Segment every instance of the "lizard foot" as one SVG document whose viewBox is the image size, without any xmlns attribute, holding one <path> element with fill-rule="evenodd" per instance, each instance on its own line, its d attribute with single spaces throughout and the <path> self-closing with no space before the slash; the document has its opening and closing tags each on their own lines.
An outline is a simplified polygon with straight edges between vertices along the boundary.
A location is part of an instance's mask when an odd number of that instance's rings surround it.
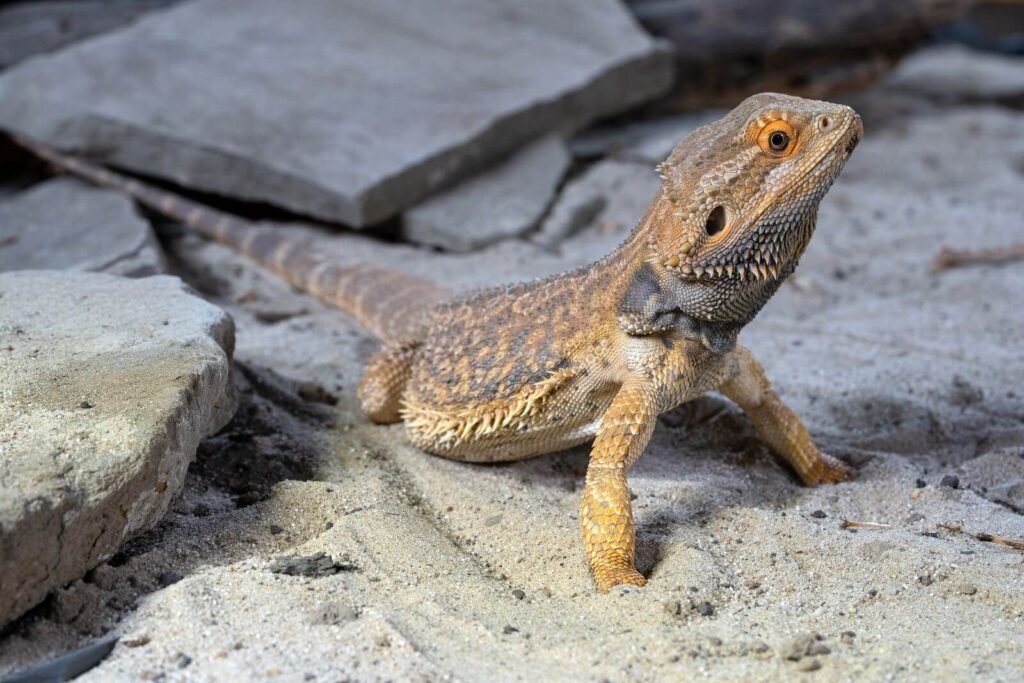
<svg viewBox="0 0 1024 683">
<path fill-rule="evenodd" d="M 819 459 L 805 472 L 801 474 L 801 479 L 806 486 L 815 486 L 828 483 L 838 483 L 851 480 L 853 476 L 853 470 L 844 463 L 831 456 L 819 453 Z"/>
<path fill-rule="evenodd" d="M 594 574 L 598 590 L 603 593 L 608 591 L 616 585 L 632 585 L 641 587 L 646 585 L 646 578 L 633 567 L 616 563 L 610 563 L 599 567 L 595 567 Z"/>
</svg>

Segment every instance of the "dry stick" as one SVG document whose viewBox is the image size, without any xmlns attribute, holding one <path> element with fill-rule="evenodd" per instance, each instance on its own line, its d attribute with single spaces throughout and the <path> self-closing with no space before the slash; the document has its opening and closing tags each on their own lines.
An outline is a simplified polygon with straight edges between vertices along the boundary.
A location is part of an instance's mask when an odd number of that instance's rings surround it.
<svg viewBox="0 0 1024 683">
<path fill-rule="evenodd" d="M 968 265 L 985 264 L 997 264 L 1019 259 L 1024 259 L 1024 243 L 1007 246 L 973 251 L 951 249 L 943 247 L 932 262 L 931 270 L 935 272 Z"/>
<path fill-rule="evenodd" d="M 843 520 L 840 527 L 841 529 L 854 528 L 885 529 L 892 528 L 892 525 L 883 523 Z"/>
<path fill-rule="evenodd" d="M 1024 541 L 1010 539 L 1003 537 L 985 533 L 973 533 L 966 530 L 961 525 L 947 524 L 939 524 L 938 527 L 951 531 L 966 534 L 980 541 L 993 543 L 1007 546 L 1024 551 Z"/>
</svg>

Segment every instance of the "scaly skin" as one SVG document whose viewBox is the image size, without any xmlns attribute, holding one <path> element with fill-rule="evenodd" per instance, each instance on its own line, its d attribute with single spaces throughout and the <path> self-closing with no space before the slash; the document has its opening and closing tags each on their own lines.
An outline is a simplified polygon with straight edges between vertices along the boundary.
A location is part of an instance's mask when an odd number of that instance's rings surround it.
<svg viewBox="0 0 1024 683">
<path fill-rule="evenodd" d="M 355 316 L 386 343 L 368 364 L 358 392 L 365 412 L 376 423 L 404 421 L 411 441 L 428 452 L 468 462 L 516 461 L 594 440 L 580 510 L 581 533 L 599 591 L 620 584 L 645 585 L 634 565 L 635 534 L 626 476 L 649 440 L 659 414 L 715 388 L 744 409 L 757 432 L 807 485 L 843 481 L 851 474 L 844 465 L 817 450 L 803 424 L 777 396 L 751 352 L 736 343 L 737 336 L 794 269 L 813 233 L 818 206 L 862 134 L 860 119 L 849 107 L 773 94 L 750 97 L 718 122 L 705 126 L 684 140 L 660 167 L 664 185 L 633 233 L 617 250 L 592 266 L 541 281 L 492 289 L 449 301 L 445 291 L 417 278 L 370 266 L 341 267 L 320 261 L 313 252 L 274 231 L 253 226 L 81 161 L 70 159 L 23 138 L 15 138 L 60 169 L 124 191 L 144 203 L 246 253 L 306 290 Z"/>
</svg>

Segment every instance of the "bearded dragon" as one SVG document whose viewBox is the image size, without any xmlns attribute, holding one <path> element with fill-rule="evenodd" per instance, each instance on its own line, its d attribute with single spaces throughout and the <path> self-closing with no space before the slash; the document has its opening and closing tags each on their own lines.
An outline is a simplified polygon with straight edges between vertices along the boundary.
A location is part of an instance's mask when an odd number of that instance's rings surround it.
<svg viewBox="0 0 1024 683">
<path fill-rule="evenodd" d="M 262 228 L 50 149 L 18 135 L 14 139 L 63 172 L 127 193 L 139 202 L 255 259 L 297 286 L 353 315 L 384 343 L 366 365 L 358 393 L 365 416 L 376 423 L 404 422 L 409 441 L 427 452 L 462 461 L 482 463 L 525 459 L 593 441 L 579 513 L 583 543 L 599 591 L 620 584 L 644 585 L 647 581 L 634 566 L 635 531 L 626 476 L 650 439 L 659 414 L 715 388 L 742 408 L 760 437 L 808 485 L 844 481 L 851 471 L 839 461 L 818 451 L 802 422 L 777 396 L 752 352 L 737 343 L 737 336 L 794 270 L 814 231 L 819 204 L 863 134 L 861 119 L 850 107 L 776 94 L 759 94 L 744 101 L 721 120 L 702 127 L 682 141 L 659 167 L 663 185 L 630 236 L 608 256 L 586 267 L 538 281 L 498 287 L 453 298 L 444 289 L 422 279 L 375 266 L 334 264 L 277 230 Z"/>
</svg>

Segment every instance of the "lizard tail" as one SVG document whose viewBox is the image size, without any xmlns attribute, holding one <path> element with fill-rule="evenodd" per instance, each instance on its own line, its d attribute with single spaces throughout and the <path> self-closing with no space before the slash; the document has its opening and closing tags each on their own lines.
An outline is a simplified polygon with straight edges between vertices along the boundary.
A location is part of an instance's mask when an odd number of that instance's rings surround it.
<svg viewBox="0 0 1024 683">
<path fill-rule="evenodd" d="M 293 285 L 340 309 L 358 321 L 379 339 L 388 342 L 406 342 L 417 338 L 431 308 L 451 297 L 449 292 L 428 280 L 396 271 L 366 264 L 341 265 L 322 258 L 305 244 L 282 234 L 280 229 L 259 226 L 83 160 L 70 157 L 19 134 L 8 134 L 13 141 L 39 157 L 57 170 L 98 185 L 125 193 L 143 205 L 165 216 L 179 221 L 207 237 L 231 247 L 270 269 Z"/>
</svg>

